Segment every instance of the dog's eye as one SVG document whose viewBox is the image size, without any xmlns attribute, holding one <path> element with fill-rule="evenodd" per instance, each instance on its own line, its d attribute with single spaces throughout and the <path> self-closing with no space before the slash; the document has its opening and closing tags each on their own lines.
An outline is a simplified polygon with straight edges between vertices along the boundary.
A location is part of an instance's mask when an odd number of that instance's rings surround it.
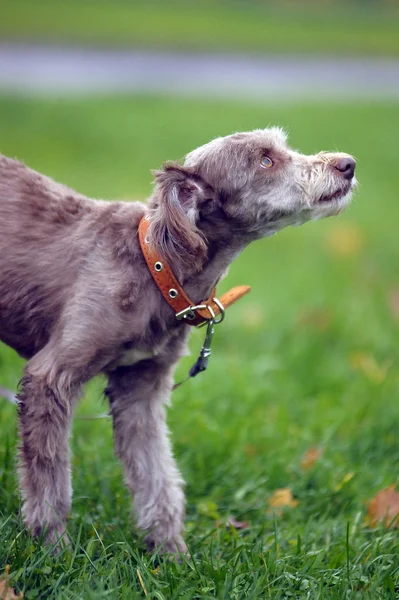
<svg viewBox="0 0 399 600">
<path fill-rule="evenodd" d="M 273 162 L 268 156 L 264 155 L 265 156 L 262 156 L 260 163 L 261 167 L 268 169 L 272 167 L 273 166 Z"/>
</svg>

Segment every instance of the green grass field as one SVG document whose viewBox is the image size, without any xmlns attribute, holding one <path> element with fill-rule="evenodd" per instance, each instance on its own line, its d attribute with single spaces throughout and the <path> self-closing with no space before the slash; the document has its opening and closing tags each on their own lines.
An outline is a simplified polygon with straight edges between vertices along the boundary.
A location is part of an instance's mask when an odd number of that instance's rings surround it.
<svg viewBox="0 0 399 600">
<path fill-rule="evenodd" d="M 150 0 L 69 0 L 65 2 L 59 0 L 0 0 L 0 38 L 8 40 L 108 46 L 128 46 L 185 50 L 204 50 L 244 52 L 316 53 L 321 54 L 399 56 L 398 34 L 399 11 L 395 3 L 388 0 L 322 0 L 318 2 L 281 0 L 277 2 L 261 0 L 203 0 L 199 2 Z"/>
<path fill-rule="evenodd" d="M 81 419 L 107 410 L 101 399 L 103 380 L 93 381 L 79 406 L 73 432 L 74 505 L 68 528 L 74 549 L 56 558 L 26 535 L 21 524 L 15 474 L 15 408 L 0 400 L 0 574 L 9 563 L 12 584 L 28 598 L 97 599 L 224 599 L 349 598 L 360 599 L 397 598 L 399 593 L 399 533 L 381 526 L 373 529 L 364 523 L 368 500 L 380 489 L 398 483 L 399 452 L 398 331 L 399 325 L 398 222 L 399 218 L 397 146 L 398 104 L 251 105 L 151 98 L 104 99 L 81 101 L 20 100 L 0 98 L 0 152 L 19 158 L 56 179 L 96 197 L 142 198 L 151 192 L 151 170 L 167 159 L 174 159 L 211 138 L 237 130 L 280 124 L 289 130 L 291 144 L 304 152 L 339 148 L 357 156 L 360 185 L 353 204 L 344 216 L 290 229 L 250 247 L 234 264 L 222 289 L 243 283 L 253 285 L 252 294 L 229 311 L 226 323 L 217 330 L 215 350 L 207 373 L 176 390 L 168 416 L 176 455 L 187 483 L 187 539 L 193 559 L 178 564 L 147 555 L 130 522 L 130 499 L 122 483 L 121 468 L 113 455 L 110 421 Z M 16 387 L 23 363 L 8 347 L 0 346 L 0 385 Z M 272 513 L 268 502 L 277 488 L 290 488 L 298 504 Z M 304 452 L 315 446 L 325 451 L 310 470 L 300 466 Z M 250 524 L 243 530 L 217 525 L 231 515 Z M 201 346 L 202 332 L 191 336 L 193 353 Z M 177 378 L 184 376 L 194 357 L 182 362 Z"/>
</svg>

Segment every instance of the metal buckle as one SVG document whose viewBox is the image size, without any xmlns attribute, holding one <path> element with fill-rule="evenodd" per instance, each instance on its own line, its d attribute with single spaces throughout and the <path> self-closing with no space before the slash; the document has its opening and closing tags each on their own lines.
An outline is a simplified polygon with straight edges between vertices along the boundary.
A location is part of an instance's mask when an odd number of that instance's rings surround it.
<svg viewBox="0 0 399 600">
<path fill-rule="evenodd" d="M 198 325 L 198 328 L 205 326 L 211 319 L 215 325 L 220 323 L 224 320 L 225 316 L 225 309 L 221 302 L 215 297 L 212 299 L 218 307 L 220 311 L 220 315 L 216 316 L 214 311 L 212 307 L 208 304 L 192 305 L 183 310 L 176 314 L 176 318 L 179 320 L 184 319 L 194 320 L 196 316 L 196 310 L 202 310 L 206 309 L 209 311 L 211 318 Z"/>
<path fill-rule="evenodd" d="M 199 309 L 203 309 L 207 308 L 207 306 L 202 304 L 194 306 L 192 305 L 181 311 L 177 313 L 176 314 L 176 319 L 180 320 L 188 318 L 187 319 L 191 320 L 195 319 L 196 316 L 195 311 Z"/>
</svg>

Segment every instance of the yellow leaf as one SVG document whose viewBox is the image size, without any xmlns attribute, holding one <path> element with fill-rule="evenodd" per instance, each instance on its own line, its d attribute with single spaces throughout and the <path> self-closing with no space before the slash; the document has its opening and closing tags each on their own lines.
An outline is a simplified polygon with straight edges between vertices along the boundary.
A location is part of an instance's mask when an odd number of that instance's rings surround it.
<svg viewBox="0 0 399 600">
<path fill-rule="evenodd" d="M 335 486 L 334 491 L 339 491 L 353 478 L 355 474 L 354 472 L 349 472 L 351 473 L 347 473 L 339 483 Z"/>
<path fill-rule="evenodd" d="M 375 383 L 381 383 L 385 380 L 389 367 L 389 363 L 387 362 L 380 366 L 372 355 L 360 352 L 356 352 L 351 355 L 350 360 L 352 367 L 366 376 L 366 378 Z"/>
<path fill-rule="evenodd" d="M 276 489 L 268 501 L 269 506 L 273 508 L 291 507 L 295 507 L 300 503 L 293 498 L 292 492 L 290 488 L 279 488 L 281 489 Z"/>
<path fill-rule="evenodd" d="M 327 247 L 334 256 L 344 257 L 357 255 L 363 248 L 365 244 L 365 240 L 364 235 L 360 229 L 352 223 L 342 222 L 332 226 L 326 238 Z"/>
</svg>

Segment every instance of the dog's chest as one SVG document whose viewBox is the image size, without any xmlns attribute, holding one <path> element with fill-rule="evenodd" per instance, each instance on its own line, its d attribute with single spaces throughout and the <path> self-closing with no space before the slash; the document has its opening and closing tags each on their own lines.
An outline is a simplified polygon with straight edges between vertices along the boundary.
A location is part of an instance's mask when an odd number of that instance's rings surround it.
<svg viewBox="0 0 399 600">
<path fill-rule="evenodd" d="M 114 362 L 112 365 L 114 368 L 122 366 L 131 366 L 143 360 L 151 358 L 157 353 L 155 352 L 146 351 L 135 348 L 130 348 L 122 351 L 118 358 Z"/>
<path fill-rule="evenodd" d="M 129 366 L 146 359 L 152 358 L 155 354 L 154 352 L 146 351 L 135 348 L 130 349 L 125 351 L 120 358 L 118 362 L 119 362 L 118 366 Z"/>
</svg>

